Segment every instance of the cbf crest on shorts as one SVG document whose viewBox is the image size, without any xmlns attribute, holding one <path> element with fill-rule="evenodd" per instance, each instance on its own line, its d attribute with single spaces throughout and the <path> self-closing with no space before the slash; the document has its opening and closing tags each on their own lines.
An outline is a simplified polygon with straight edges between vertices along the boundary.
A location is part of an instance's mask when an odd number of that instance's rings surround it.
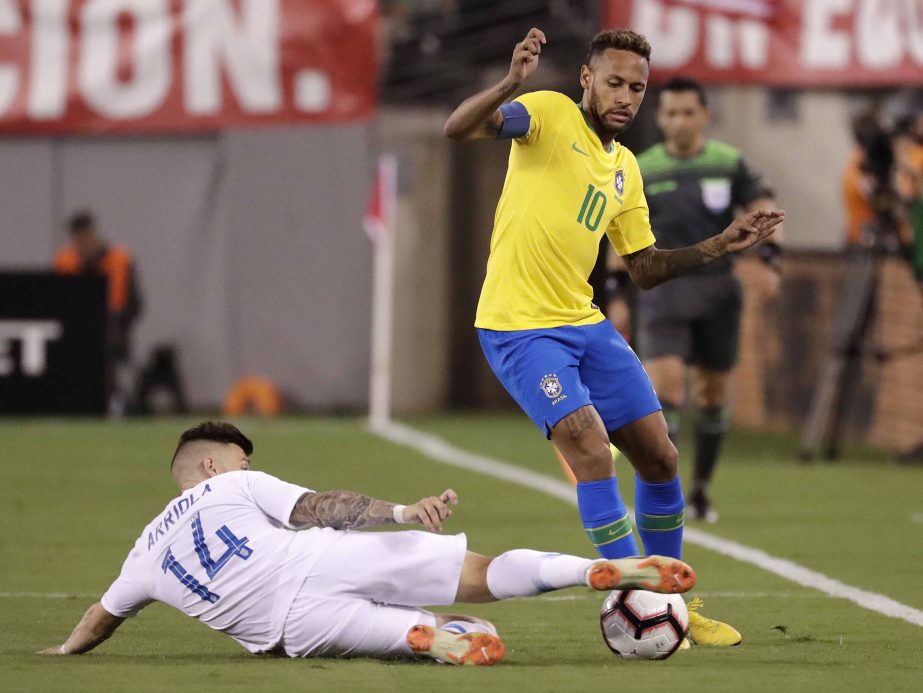
<svg viewBox="0 0 923 693">
<path fill-rule="evenodd" d="M 554 400 L 560 398 L 563 392 L 563 388 L 556 374 L 546 374 L 539 385 L 544 394 L 550 399 Z"/>
<path fill-rule="evenodd" d="M 623 169 L 619 169 L 615 171 L 614 183 L 615 189 L 617 193 L 620 197 L 624 195 L 624 186 L 625 180 L 624 173 Z"/>
</svg>

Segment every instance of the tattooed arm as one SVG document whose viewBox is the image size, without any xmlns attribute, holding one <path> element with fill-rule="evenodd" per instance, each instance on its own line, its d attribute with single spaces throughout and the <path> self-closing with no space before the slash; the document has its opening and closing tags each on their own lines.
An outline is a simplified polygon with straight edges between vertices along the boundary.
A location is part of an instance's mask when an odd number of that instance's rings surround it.
<svg viewBox="0 0 923 693">
<path fill-rule="evenodd" d="M 444 134 L 452 140 L 465 141 L 495 138 L 502 128 L 504 118 L 498 107 L 518 89 L 518 84 L 505 80 L 496 85 L 473 96 L 466 100 L 456 108 L 444 125 Z"/>
<path fill-rule="evenodd" d="M 461 141 L 495 138 L 504 124 L 504 117 L 498 107 L 518 90 L 522 83 L 528 79 L 538 66 L 539 58 L 545 39 L 544 33 L 536 28 L 532 28 L 522 42 L 516 44 L 509 71 L 506 77 L 497 84 L 468 98 L 453 111 L 444 125 L 444 134 L 451 139 Z"/>
<path fill-rule="evenodd" d="M 330 527 L 343 530 L 377 526 L 395 523 L 394 511 L 396 504 L 376 499 L 352 491 L 339 490 L 316 493 L 306 493 L 296 502 L 290 517 L 290 525 L 304 529 L 311 526 Z M 458 504 L 458 496 L 449 488 L 438 497 L 426 497 L 415 503 L 404 507 L 402 514 L 403 523 L 420 523 L 431 531 L 442 531 L 442 521 L 452 514 L 447 504 Z"/>
<path fill-rule="evenodd" d="M 771 235 L 777 226 L 784 218 L 784 211 L 773 211 L 761 209 L 737 217 L 723 232 L 694 245 L 674 250 L 661 250 L 651 246 L 623 258 L 633 281 L 643 289 L 648 289 L 711 263 L 728 253 L 743 250 Z"/>
</svg>

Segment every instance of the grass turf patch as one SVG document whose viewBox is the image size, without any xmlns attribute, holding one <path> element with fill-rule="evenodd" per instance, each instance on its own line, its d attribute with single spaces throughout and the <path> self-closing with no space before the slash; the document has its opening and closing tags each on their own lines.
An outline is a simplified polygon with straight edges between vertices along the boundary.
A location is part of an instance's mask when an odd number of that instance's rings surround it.
<svg viewBox="0 0 923 693">
<path fill-rule="evenodd" d="M 923 628 L 879 615 L 697 547 L 687 547 L 686 558 L 697 568 L 707 613 L 730 621 L 746 636 L 743 646 L 727 650 L 696 648 L 663 662 L 625 662 L 612 657 L 601 640 L 597 618 L 602 596 L 579 588 L 537 598 L 463 608 L 496 622 L 509 647 L 506 662 L 487 670 L 460 670 L 436 665 L 362 660 L 289 660 L 253 657 L 229 639 L 162 605 L 151 605 L 90 655 L 50 659 L 32 653 L 64 639 L 85 610 L 109 585 L 139 531 L 176 494 L 168 474 L 169 459 L 179 433 L 194 420 L 161 420 L 114 423 L 83 421 L 3 421 L 0 430 L 5 446 L 5 483 L 0 490 L 3 561 L 0 566 L 0 662 L 4 690 L 141 691 L 186 687 L 198 691 L 287 689 L 404 691 L 407 687 L 438 686 L 463 691 L 505 690 L 556 691 L 595 690 L 601 686 L 674 687 L 692 691 L 917 690 L 923 671 Z M 920 471 L 890 465 L 861 451 L 836 465 L 803 466 L 794 459 L 794 444 L 783 437 L 733 433 L 714 487 L 722 523 L 705 529 L 801 563 L 847 583 L 873 590 L 920 608 L 919 577 L 923 572 L 920 532 L 909 519 L 919 507 Z M 590 550 L 573 506 L 509 484 L 445 466 L 369 435 L 357 419 L 285 419 L 238 422 L 255 443 L 254 467 L 315 489 L 346 488 L 405 503 L 453 486 L 462 499 L 446 530 L 467 532 L 471 549 L 490 554 L 520 546 L 588 555 Z M 522 416 L 431 417 L 412 422 L 469 449 L 562 478 L 547 442 Z M 25 593 L 85 595 L 79 597 L 17 596 Z"/>
</svg>

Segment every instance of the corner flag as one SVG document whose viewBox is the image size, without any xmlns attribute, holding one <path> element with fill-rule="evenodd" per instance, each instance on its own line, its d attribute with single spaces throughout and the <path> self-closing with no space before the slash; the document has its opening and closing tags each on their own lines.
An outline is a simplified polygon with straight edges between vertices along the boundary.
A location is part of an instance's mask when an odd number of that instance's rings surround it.
<svg viewBox="0 0 923 693">
<path fill-rule="evenodd" d="M 385 154 L 379 158 L 376 168 L 376 173 L 371 193 L 363 220 L 363 226 L 366 233 L 374 243 L 378 243 L 385 235 L 391 233 L 396 205 L 397 191 L 397 164 L 395 155 Z"/>
<path fill-rule="evenodd" d="M 369 413 L 369 420 L 373 428 L 386 425 L 390 419 L 393 311 L 394 257 L 393 253 L 397 204 L 397 161 L 395 155 L 383 154 L 377 163 L 375 179 L 363 222 L 364 229 L 374 245 L 374 270 L 372 296 L 372 320 Z"/>
</svg>

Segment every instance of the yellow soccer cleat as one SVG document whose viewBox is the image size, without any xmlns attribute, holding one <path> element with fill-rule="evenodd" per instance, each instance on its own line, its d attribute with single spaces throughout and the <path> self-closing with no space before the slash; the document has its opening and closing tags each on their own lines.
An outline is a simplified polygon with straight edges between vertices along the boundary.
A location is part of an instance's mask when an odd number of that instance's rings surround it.
<svg viewBox="0 0 923 693">
<path fill-rule="evenodd" d="M 739 645 L 742 640 L 741 634 L 734 628 L 728 624 L 704 616 L 697 611 L 703 606 L 703 601 L 699 598 L 695 598 L 687 604 L 689 615 L 689 627 L 688 638 L 696 645 L 704 645 L 722 647 L 729 647 Z"/>
</svg>

